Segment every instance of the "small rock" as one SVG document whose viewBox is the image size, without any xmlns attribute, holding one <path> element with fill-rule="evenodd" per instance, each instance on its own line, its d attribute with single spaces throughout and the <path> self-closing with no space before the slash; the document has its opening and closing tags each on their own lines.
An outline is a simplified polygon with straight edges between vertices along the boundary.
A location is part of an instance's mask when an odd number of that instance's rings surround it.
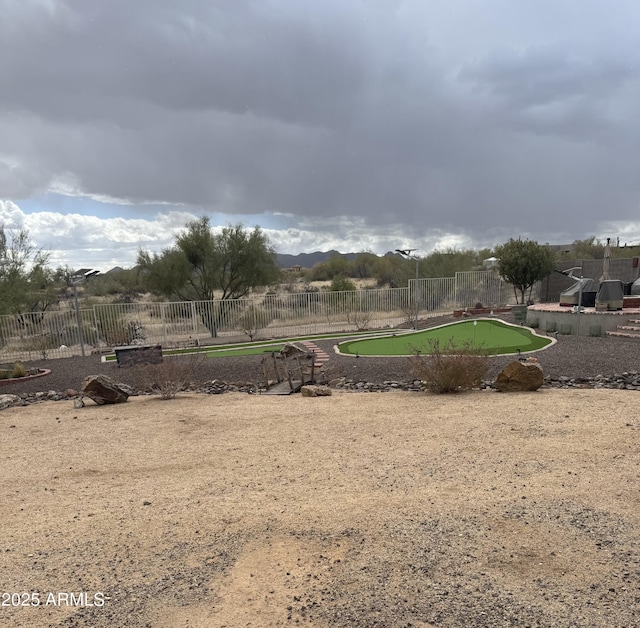
<svg viewBox="0 0 640 628">
<path fill-rule="evenodd" d="M 0 397 L 0 410 L 13 406 L 22 404 L 22 401 L 19 396 L 12 394 L 2 394 Z"/>
</svg>

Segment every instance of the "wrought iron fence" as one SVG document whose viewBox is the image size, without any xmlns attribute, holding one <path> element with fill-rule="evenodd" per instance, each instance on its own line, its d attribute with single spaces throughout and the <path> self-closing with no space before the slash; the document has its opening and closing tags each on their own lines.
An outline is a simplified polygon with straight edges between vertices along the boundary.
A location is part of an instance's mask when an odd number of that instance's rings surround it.
<svg viewBox="0 0 640 628">
<path fill-rule="evenodd" d="M 0 362 L 23 361 L 111 351 L 116 346 L 159 343 L 166 347 L 208 344 L 242 338 L 281 337 L 391 327 L 412 321 L 417 308 L 420 317 L 450 312 L 458 308 L 473 307 L 479 303 L 491 307 L 512 303 L 516 300 L 508 287 L 493 270 L 458 274 L 454 277 L 411 280 L 407 288 L 330 292 L 323 291 L 258 295 L 243 299 L 229 300 L 174 302 L 154 302 L 94 305 L 91 309 L 80 310 L 80 325 L 74 309 L 69 307 L 47 312 L 0 316 Z"/>
</svg>

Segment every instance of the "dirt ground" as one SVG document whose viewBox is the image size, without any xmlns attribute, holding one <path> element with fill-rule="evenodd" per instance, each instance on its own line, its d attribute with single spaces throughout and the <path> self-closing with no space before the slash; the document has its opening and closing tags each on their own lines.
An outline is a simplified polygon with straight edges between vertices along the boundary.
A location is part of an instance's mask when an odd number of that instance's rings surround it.
<svg viewBox="0 0 640 628">
<path fill-rule="evenodd" d="M 140 396 L 120 405 L 74 409 L 71 402 L 49 402 L 0 412 L 0 592 L 0 625 L 16 627 L 66 626 L 183 628 L 296 626 L 338 627 L 521 626 L 637 626 L 640 615 L 640 399 L 635 391 L 550 389 L 518 394 L 475 392 L 444 397 L 413 393 L 338 393 L 322 398 L 280 397 L 239 394 L 183 396 L 170 401 Z"/>
</svg>

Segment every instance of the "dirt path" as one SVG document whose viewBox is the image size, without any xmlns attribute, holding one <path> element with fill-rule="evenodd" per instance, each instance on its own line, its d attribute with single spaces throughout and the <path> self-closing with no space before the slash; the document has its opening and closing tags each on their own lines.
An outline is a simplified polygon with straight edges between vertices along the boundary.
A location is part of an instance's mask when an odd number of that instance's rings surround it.
<svg viewBox="0 0 640 628">
<path fill-rule="evenodd" d="M 123 406 L 74 408 L 65 402 L 39 404 L 0 412 L 0 482 L 1 487 L 0 590 L 9 593 L 29 592 L 35 607 L 14 607 L 17 598 L 2 598 L 0 626 L 180 627 L 345 626 L 633 626 L 640 612 L 640 423 L 637 392 L 604 390 L 545 390 L 527 394 L 472 393 L 446 397 L 407 393 L 368 394 L 344 393 L 317 399 L 241 395 L 187 396 L 166 402 L 153 398 L 133 398 Z M 72 606 L 57 594 L 73 592 Z"/>
</svg>

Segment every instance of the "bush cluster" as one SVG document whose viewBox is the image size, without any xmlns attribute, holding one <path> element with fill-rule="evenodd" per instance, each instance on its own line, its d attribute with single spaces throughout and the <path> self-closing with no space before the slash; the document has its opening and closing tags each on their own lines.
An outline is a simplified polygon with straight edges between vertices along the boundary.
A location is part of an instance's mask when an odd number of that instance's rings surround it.
<svg viewBox="0 0 640 628">
<path fill-rule="evenodd" d="M 418 351 L 412 358 L 412 370 L 415 377 L 423 381 L 428 391 L 439 394 L 457 392 L 479 387 L 490 366 L 490 360 L 483 348 L 474 346 L 470 343 L 465 343 L 461 346 L 456 346 L 451 339 L 447 343 L 441 344 L 439 340 L 431 340 L 427 349 L 428 355 L 421 355 Z"/>
<path fill-rule="evenodd" d="M 201 353 L 193 353 L 184 355 L 164 356 L 162 362 L 157 364 L 146 364 L 133 367 L 134 372 L 135 386 L 140 390 L 159 394 L 162 399 L 172 399 L 181 391 L 187 390 L 202 382 L 200 374 L 205 356 Z"/>
</svg>

